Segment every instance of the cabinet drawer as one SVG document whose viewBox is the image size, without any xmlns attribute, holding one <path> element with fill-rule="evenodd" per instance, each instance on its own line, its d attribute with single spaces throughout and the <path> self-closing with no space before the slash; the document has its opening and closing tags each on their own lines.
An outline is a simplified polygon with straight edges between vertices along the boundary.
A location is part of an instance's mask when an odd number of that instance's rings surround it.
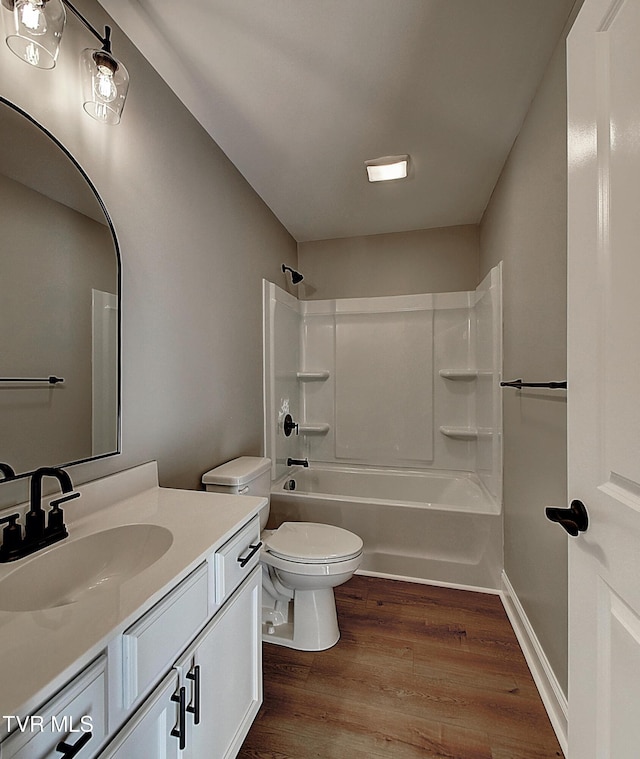
<svg viewBox="0 0 640 759">
<path fill-rule="evenodd" d="M 147 689 L 161 673 L 168 668 L 193 637 L 194 633 L 204 625 L 208 617 L 208 578 L 206 561 L 143 616 L 123 634 L 123 705 L 128 709 Z"/>
<path fill-rule="evenodd" d="M 215 603 L 220 606 L 233 592 L 249 574 L 259 562 L 260 549 L 256 548 L 260 543 L 260 525 L 259 516 L 256 516 L 243 528 L 214 554 L 215 578 Z"/>
<path fill-rule="evenodd" d="M 20 727 L 14 719 L 11 726 L 19 728 L 1 744 L 1 755 L 3 759 L 61 759 L 65 756 L 75 756 L 79 759 L 90 759 L 95 756 L 106 735 L 107 716 L 106 711 L 106 656 L 101 656 L 40 709 L 28 718 L 22 718 Z"/>
</svg>

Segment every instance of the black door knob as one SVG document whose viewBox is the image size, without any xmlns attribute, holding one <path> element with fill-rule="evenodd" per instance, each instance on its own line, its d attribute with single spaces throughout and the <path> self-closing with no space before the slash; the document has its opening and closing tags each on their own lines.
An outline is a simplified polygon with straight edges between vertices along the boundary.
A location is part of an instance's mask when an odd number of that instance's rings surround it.
<svg viewBox="0 0 640 759">
<path fill-rule="evenodd" d="M 568 508 L 546 508 L 545 511 L 546 516 L 550 521 L 558 523 L 565 529 L 567 533 L 575 537 L 581 532 L 586 531 L 589 525 L 588 514 L 586 508 L 582 502 L 578 500 L 573 500 Z"/>
</svg>

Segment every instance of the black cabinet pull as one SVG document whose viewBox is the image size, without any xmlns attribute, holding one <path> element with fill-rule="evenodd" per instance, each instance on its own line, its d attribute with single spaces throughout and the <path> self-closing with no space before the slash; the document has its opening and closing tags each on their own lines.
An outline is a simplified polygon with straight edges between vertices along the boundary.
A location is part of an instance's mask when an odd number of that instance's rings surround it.
<svg viewBox="0 0 640 759">
<path fill-rule="evenodd" d="M 257 544 L 253 545 L 249 545 L 250 553 L 245 557 L 238 557 L 237 560 L 240 564 L 241 567 L 244 567 L 253 557 L 260 549 L 263 545 L 260 540 Z"/>
<path fill-rule="evenodd" d="M 179 712 L 177 725 L 171 731 L 170 735 L 179 739 L 179 746 L 180 750 L 184 750 L 186 743 L 186 688 L 182 686 L 177 694 L 173 693 L 170 700 L 179 704 Z"/>
<path fill-rule="evenodd" d="M 84 733 L 74 744 L 69 744 L 64 741 L 59 742 L 56 746 L 56 752 L 60 753 L 65 759 L 70 759 L 76 756 L 92 737 L 92 732 L 89 731 Z"/>
<path fill-rule="evenodd" d="M 201 683 L 200 676 L 200 665 L 194 665 L 191 671 L 186 674 L 186 678 L 193 681 L 193 697 L 191 703 L 186 707 L 186 711 L 194 715 L 194 724 L 197 725 L 200 723 L 200 715 L 201 711 L 200 706 Z"/>
<path fill-rule="evenodd" d="M 573 500 L 568 508 L 545 508 L 546 517 L 551 521 L 560 524 L 566 531 L 570 535 L 576 537 L 579 533 L 587 530 L 589 525 L 588 513 L 583 503 L 578 500 Z"/>
</svg>

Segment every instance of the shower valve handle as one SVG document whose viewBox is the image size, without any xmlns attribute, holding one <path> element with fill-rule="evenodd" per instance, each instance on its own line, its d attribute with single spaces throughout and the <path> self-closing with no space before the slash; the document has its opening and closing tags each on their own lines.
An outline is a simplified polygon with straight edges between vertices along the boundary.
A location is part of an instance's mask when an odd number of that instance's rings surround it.
<svg viewBox="0 0 640 759">
<path fill-rule="evenodd" d="M 298 435 L 298 423 L 295 423 L 291 415 L 287 414 L 284 419 L 283 426 L 284 433 L 286 437 L 289 437 L 295 429 L 296 435 Z"/>
</svg>

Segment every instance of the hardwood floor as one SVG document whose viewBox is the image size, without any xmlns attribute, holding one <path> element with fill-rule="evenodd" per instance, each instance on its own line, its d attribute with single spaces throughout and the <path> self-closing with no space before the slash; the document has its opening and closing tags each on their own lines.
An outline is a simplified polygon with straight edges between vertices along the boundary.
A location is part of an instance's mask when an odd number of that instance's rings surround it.
<svg viewBox="0 0 640 759">
<path fill-rule="evenodd" d="M 514 634 L 498 596 L 357 576 L 336 590 L 341 639 L 334 648 L 313 654 L 264 643 L 264 704 L 240 752 L 239 759 L 483 759 L 552 759 L 563 756 Z"/>
</svg>

